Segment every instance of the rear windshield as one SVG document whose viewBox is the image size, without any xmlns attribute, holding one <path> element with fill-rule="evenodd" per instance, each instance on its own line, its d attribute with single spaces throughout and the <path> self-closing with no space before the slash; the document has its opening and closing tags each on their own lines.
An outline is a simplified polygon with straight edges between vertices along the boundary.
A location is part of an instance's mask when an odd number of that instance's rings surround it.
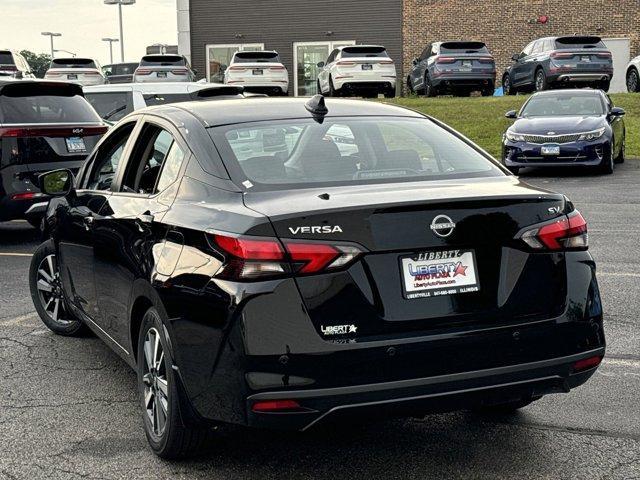
<svg viewBox="0 0 640 480">
<path fill-rule="evenodd" d="M 492 161 L 466 142 L 427 119 L 388 117 L 341 117 L 327 119 L 321 124 L 309 119 L 240 124 L 211 128 L 210 133 L 231 175 L 238 184 L 246 187 L 248 179 L 253 188 L 269 190 L 324 185 L 354 185 L 370 183 L 403 182 L 438 179 L 501 176 L 502 172 Z"/>
<path fill-rule="evenodd" d="M 587 49 L 592 48 L 602 49 L 606 48 L 605 44 L 601 40 L 599 37 L 585 37 L 575 36 L 573 37 L 563 37 L 556 39 L 556 48 L 559 49 L 583 49 L 581 48 Z"/>
<path fill-rule="evenodd" d="M 111 69 L 112 75 L 122 75 L 133 74 L 135 70 L 139 65 L 135 63 L 129 63 L 127 64 L 121 64 L 113 65 Z"/>
<path fill-rule="evenodd" d="M 280 63 L 280 59 L 278 53 L 274 52 L 240 52 L 235 54 L 234 63 L 253 63 L 257 62 L 264 63 Z"/>
<path fill-rule="evenodd" d="M 440 49 L 441 53 L 488 53 L 488 50 L 485 44 L 481 42 L 445 42 L 441 44 Z"/>
<path fill-rule="evenodd" d="M 342 58 L 357 57 L 388 57 L 388 53 L 384 47 L 347 47 L 342 50 L 341 56 Z"/>
<path fill-rule="evenodd" d="M 597 116 L 604 115 L 605 111 L 605 107 L 602 98 L 598 95 L 591 95 L 565 93 L 556 95 L 540 95 L 531 97 L 523 107 L 520 115 L 526 117 L 563 116 Z"/>
<path fill-rule="evenodd" d="M 89 92 L 84 94 L 87 100 L 93 107 L 102 119 L 112 122 L 116 122 L 133 111 L 133 101 L 131 92 L 107 92 L 93 93 Z"/>
<path fill-rule="evenodd" d="M 0 51 L 0 65 L 15 65 L 15 64 L 12 53 L 11 52 L 5 51 Z"/>
<path fill-rule="evenodd" d="M 39 95 L 31 96 L 12 96 L 2 95 L 0 103 L 0 123 L 9 124 L 40 123 L 46 124 L 57 123 L 97 123 L 101 121 L 99 117 L 89 103 L 81 95 L 69 96 Z"/>
<path fill-rule="evenodd" d="M 51 68 L 97 68 L 97 67 L 94 61 L 90 59 L 74 58 L 68 59 L 56 59 L 52 60 L 51 64 Z"/>
<path fill-rule="evenodd" d="M 149 55 L 141 58 L 140 66 L 185 66 L 185 60 L 182 56 L 174 55 Z"/>
</svg>

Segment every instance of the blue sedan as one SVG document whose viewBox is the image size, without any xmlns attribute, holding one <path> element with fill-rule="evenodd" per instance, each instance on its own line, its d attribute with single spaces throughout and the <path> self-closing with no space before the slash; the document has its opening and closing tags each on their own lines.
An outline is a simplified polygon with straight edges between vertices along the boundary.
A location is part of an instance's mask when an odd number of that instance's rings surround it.
<svg viewBox="0 0 640 480">
<path fill-rule="evenodd" d="M 536 93 L 527 100 L 519 112 L 513 111 L 507 112 L 506 118 L 516 119 L 512 126 L 508 128 L 503 137 L 502 159 L 505 166 L 515 174 L 523 167 L 581 166 L 592 167 L 605 174 L 612 174 L 615 163 L 624 163 L 625 153 L 625 127 L 623 117 L 625 113 L 623 109 L 615 106 L 609 96 L 601 90 L 583 89 L 585 90 L 555 90 Z"/>
</svg>

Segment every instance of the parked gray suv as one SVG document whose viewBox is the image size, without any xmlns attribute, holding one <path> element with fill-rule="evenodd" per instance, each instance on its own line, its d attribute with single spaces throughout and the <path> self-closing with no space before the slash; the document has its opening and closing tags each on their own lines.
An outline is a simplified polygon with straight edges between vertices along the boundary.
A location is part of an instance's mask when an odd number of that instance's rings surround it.
<svg viewBox="0 0 640 480">
<path fill-rule="evenodd" d="M 514 63 L 503 73 L 502 82 L 505 95 L 513 95 L 520 91 L 541 91 L 557 86 L 565 88 L 572 86 L 588 86 L 608 91 L 613 73 L 612 55 L 599 36 L 566 36 L 564 37 L 547 37 L 536 40 L 527 45 L 521 53 L 512 56 Z"/>
<path fill-rule="evenodd" d="M 471 41 L 432 42 L 424 49 L 420 57 L 413 60 L 411 70 L 407 78 L 407 86 L 409 91 L 413 93 L 421 93 L 429 97 L 445 93 L 449 93 L 460 96 L 469 96 L 472 91 L 480 91 L 484 97 L 493 95 L 496 71 L 494 59 L 483 42 Z"/>
</svg>

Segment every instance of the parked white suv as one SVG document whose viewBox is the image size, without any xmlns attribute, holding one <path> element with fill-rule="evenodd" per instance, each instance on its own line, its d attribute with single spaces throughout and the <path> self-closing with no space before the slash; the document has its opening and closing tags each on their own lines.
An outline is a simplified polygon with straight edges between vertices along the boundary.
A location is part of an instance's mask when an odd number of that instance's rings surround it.
<svg viewBox="0 0 640 480">
<path fill-rule="evenodd" d="M 137 83 L 166 82 L 194 82 L 196 72 L 192 70 L 185 56 L 174 54 L 153 54 L 142 57 L 138 67 L 134 72 L 133 81 Z"/>
<path fill-rule="evenodd" d="M 289 82 L 287 69 L 281 62 L 278 52 L 274 51 L 242 51 L 234 54 L 229 65 L 224 74 L 224 83 L 244 86 L 246 91 L 262 93 L 274 95 L 288 95 Z"/>
<path fill-rule="evenodd" d="M 16 51 L 8 50 L 0 50 L 0 79 L 25 79 L 29 78 L 32 79 L 36 78 L 30 66 L 24 57 Z"/>
<path fill-rule="evenodd" d="M 45 75 L 45 79 L 76 83 L 84 86 L 93 85 L 100 85 L 105 83 L 105 79 L 100 65 L 96 60 L 89 58 L 56 58 L 51 61 L 50 66 Z"/>
<path fill-rule="evenodd" d="M 640 55 L 631 60 L 627 67 L 626 74 L 626 78 L 627 90 L 633 93 L 640 92 Z"/>
<path fill-rule="evenodd" d="M 197 100 L 243 98 L 242 87 L 227 86 L 221 84 L 199 83 L 166 83 L 128 84 L 111 84 L 98 86 L 84 87 L 83 92 L 86 99 L 94 108 L 103 120 L 114 123 L 133 111 L 149 106 Z"/>
<path fill-rule="evenodd" d="M 353 95 L 354 94 L 366 97 L 377 97 L 381 92 L 387 98 L 394 98 L 396 89 L 396 69 L 384 46 L 362 45 L 341 47 L 332 51 L 326 62 L 318 62 L 319 71 L 317 83 L 318 92 L 331 96 Z"/>
</svg>

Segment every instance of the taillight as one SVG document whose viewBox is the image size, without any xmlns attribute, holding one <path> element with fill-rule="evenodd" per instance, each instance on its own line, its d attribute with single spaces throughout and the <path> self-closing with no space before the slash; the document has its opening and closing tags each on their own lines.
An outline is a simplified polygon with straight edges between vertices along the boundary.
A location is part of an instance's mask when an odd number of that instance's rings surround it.
<svg viewBox="0 0 640 480">
<path fill-rule="evenodd" d="M 148 75 L 152 73 L 152 70 L 150 69 L 139 68 L 135 70 L 134 75 Z"/>
<path fill-rule="evenodd" d="M 336 65 L 343 66 L 355 66 L 357 62 L 353 61 L 341 61 L 343 60 L 336 62 Z"/>
<path fill-rule="evenodd" d="M 270 69 L 268 70 L 277 71 L 281 71 L 285 70 L 285 67 L 283 66 L 273 66 L 268 68 Z"/>
<path fill-rule="evenodd" d="M 0 66 L 0 71 L 12 71 L 14 72 L 18 70 L 16 66 L 8 65 L 2 65 L 4 66 Z"/>
<path fill-rule="evenodd" d="M 600 58 L 612 58 L 612 54 L 609 52 L 601 52 L 596 54 L 596 56 Z"/>
<path fill-rule="evenodd" d="M 555 51 L 550 53 L 550 57 L 556 59 L 554 58 L 561 59 L 572 58 L 574 55 L 574 53 L 560 52 Z"/>
<path fill-rule="evenodd" d="M 80 72 L 83 73 L 85 75 L 97 75 L 97 76 L 101 75 L 101 73 L 97 71 L 88 71 L 86 72 Z"/>
<path fill-rule="evenodd" d="M 393 65 L 394 63 L 394 61 L 390 60 L 383 60 L 378 62 L 378 63 L 384 65 Z"/>
<path fill-rule="evenodd" d="M 58 77 L 62 75 L 61 73 L 53 72 L 46 72 L 45 74 L 45 78 Z"/>
<path fill-rule="evenodd" d="M 80 137 L 98 135 L 102 135 L 108 131 L 108 126 L 97 126 L 93 127 L 34 127 L 0 128 L 0 137 L 12 137 L 16 138 L 37 137 Z"/>
<path fill-rule="evenodd" d="M 171 69 L 171 73 L 177 75 L 187 75 L 188 71 L 187 69 L 173 69 L 172 71 Z"/>
<path fill-rule="evenodd" d="M 559 218 L 553 221 L 528 229 L 519 236 L 528 246 L 536 250 L 550 250 L 554 251 L 569 250 L 586 250 L 588 247 L 588 239 L 587 224 L 585 220 L 577 210 L 567 215 Z"/>
<path fill-rule="evenodd" d="M 223 264 L 216 274 L 217 277 L 241 280 L 297 274 L 314 274 L 326 271 L 332 271 L 347 266 L 363 253 L 363 249 L 353 244 L 337 242 L 333 243 L 317 241 L 284 239 L 281 243 L 279 239 L 263 237 L 237 236 L 215 233 L 212 236 L 216 246 L 225 257 Z"/>
<path fill-rule="evenodd" d="M 246 67 L 238 66 L 232 66 L 228 67 L 228 70 L 233 71 L 246 71 L 247 69 Z"/>
<path fill-rule="evenodd" d="M 437 56 L 435 60 L 436 63 L 441 64 L 447 64 L 454 63 L 456 62 L 456 58 L 452 57 L 441 56 Z"/>
</svg>

